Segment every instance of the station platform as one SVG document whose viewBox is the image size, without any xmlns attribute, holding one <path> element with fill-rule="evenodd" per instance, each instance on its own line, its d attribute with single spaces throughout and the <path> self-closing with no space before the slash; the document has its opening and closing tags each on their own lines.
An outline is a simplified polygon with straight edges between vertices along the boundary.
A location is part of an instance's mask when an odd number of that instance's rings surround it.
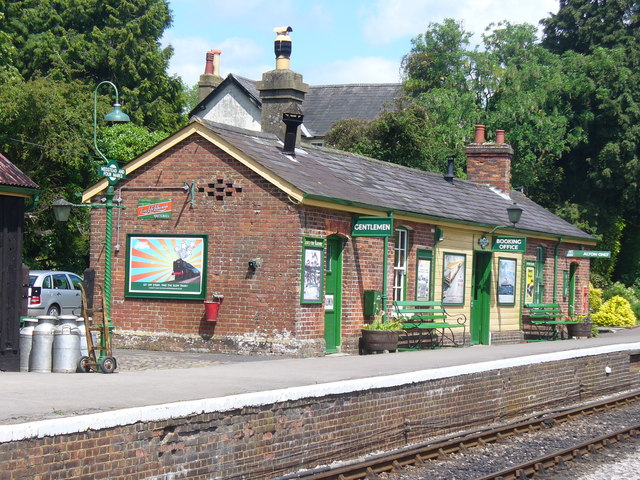
<svg viewBox="0 0 640 480">
<path fill-rule="evenodd" d="M 46 420 L 60 421 L 65 418 L 126 409 L 128 415 L 138 415 L 152 407 L 155 416 L 159 410 L 167 412 L 213 408 L 228 408 L 248 402 L 273 401 L 306 395 L 323 395 L 354 388 L 365 389 L 400 381 L 421 380 L 472 372 L 477 369 L 487 369 L 531 362 L 536 363 L 611 351 L 640 349 L 640 326 L 601 334 L 595 338 L 428 350 L 359 356 L 333 355 L 316 358 L 281 358 L 195 353 L 115 350 L 114 354 L 118 362 L 118 370 L 111 374 L 92 373 L 62 374 L 0 372 L 2 391 L 0 398 L 0 427 Z"/>
</svg>

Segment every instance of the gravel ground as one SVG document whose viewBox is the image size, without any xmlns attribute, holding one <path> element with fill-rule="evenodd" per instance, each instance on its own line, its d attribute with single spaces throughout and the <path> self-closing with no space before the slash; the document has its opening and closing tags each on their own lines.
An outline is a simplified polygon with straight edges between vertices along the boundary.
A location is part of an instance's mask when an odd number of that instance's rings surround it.
<svg viewBox="0 0 640 480">
<path fill-rule="evenodd" d="M 501 440 L 500 442 L 450 455 L 447 459 L 430 461 L 419 467 L 414 467 L 400 473 L 379 475 L 386 480 L 472 480 L 555 451 L 561 450 L 599 436 L 630 426 L 640 424 L 640 402 L 635 402 L 628 406 L 585 416 L 570 422 L 561 423 L 539 431 Z M 640 480 L 640 440 L 632 440 L 587 456 L 582 460 L 569 463 L 567 470 L 556 470 L 538 478 L 559 480 Z"/>
<path fill-rule="evenodd" d="M 249 362 L 265 360 L 274 360 L 285 357 L 273 357 L 242 355 L 222 354 L 187 352 L 175 352 L 123 349 L 114 349 L 112 353 L 117 362 L 117 371 L 123 372 L 156 369 L 160 370 L 166 369 L 194 368 L 214 365 L 218 365 L 241 362 Z"/>
</svg>

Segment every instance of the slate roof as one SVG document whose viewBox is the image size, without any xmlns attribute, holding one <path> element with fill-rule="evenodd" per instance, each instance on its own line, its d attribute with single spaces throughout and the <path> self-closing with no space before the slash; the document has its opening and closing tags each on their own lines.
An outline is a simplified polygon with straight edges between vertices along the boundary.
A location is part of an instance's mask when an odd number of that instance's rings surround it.
<svg viewBox="0 0 640 480">
<path fill-rule="evenodd" d="M 339 120 L 350 118 L 372 120 L 386 108 L 391 108 L 394 100 L 402 95 L 402 89 L 401 84 L 345 84 L 339 85 L 311 86 L 305 97 L 302 107 L 304 116 L 304 124 L 313 136 L 324 136 L 332 128 L 333 124 Z"/>
<path fill-rule="evenodd" d="M 336 121 L 349 118 L 372 120 L 386 108 L 390 107 L 395 99 L 402 95 L 402 85 L 398 84 L 350 84 L 310 86 L 302 105 L 304 117 L 304 126 L 313 137 L 324 137 Z M 256 81 L 230 73 L 224 81 L 194 108 L 188 115 L 192 116 L 203 110 L 205 105 L 215 97 L 216 93 L 229 83 L 235 83 L 243 89 L 254 103 L 261 107 L 260 93 L 256 86 Z"/>
<path fill-rule="evenodd" d="M 0 188 L 3 186 L 15 187 L 29 189 L 37 189 L 38 185 L 34 182 L 11 162 L 4 156 L 0 153 Z"/>
<path fill-rule="evenodd" d="M 528 199 L 523 193 L 513 190 L 509 198 L 486 186 L 455 178 L 451 184 L 440 174 L 413 169 L 346 152 L 319 147 L 307 146 L 297 149 L 295 158 L 282 154 L 282 143 L 274 135 L 240 129 L 206 121 L 198 121 L 204 126 L 240 150 L 274 174 L 304 192 L 306 197 L 336 201 L 343 203 L 445 221 L 483 226 L 510 225 L 506 209 L 515 201 L 523 208 L 522 218 L 517 226 L 518 230 L 531 233 L 546 234 L 591 242 L 595 241 L 593 237 Z"/>
</svg>

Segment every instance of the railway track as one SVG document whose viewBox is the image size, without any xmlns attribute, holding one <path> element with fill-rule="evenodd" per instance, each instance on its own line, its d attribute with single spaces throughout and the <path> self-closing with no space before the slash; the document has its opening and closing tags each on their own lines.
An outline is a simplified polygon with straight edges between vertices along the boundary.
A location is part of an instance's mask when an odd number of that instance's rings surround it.
<svg viewBox="0 0 640 480">
<path fill-rule="evenodd" d="M 445 459 L 454 454 L 501 441 L 522 434 L 534 432 L 590 415 L 629 405 L 640 400 L 640 391 L 622 396 L 562 411 L 547 414 L 524 421 L 450 439 L 442 442 L 420 445 L 412 448 L 391 452 L 362 462 L 301 472 L 281 477 L 277 480 L 301 479 L 310 480 L 343 480 L 376 479 L 382 474 L 390 474 L 404 471 L 409 467 L 419 467 L 428 462 Z M 532 478 L 554 468 L 565 464 L 586 454 L 591 454 L 623 440 L 640 436 L 640 423 L 566 448 L 544 454 L 537 458 L 487 475 L 479 475 L 476 480 L 522 480 Z"/>
</svg>

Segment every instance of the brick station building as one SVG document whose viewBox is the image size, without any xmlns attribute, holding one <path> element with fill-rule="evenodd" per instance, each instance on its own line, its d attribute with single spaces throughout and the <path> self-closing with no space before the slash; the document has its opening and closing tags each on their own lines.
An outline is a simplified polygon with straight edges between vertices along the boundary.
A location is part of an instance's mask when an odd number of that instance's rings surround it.
<svg viewBox="0 0 640 480">
<path fill-rule="evenodd" d="M 558 302 L 568 317 L 586 313 L 590 259 L 574 253 L 595 246 L 595 239 L 509 187 L 512 150 L 499 130 L 494 141 L 486 141 L 484 127 L 477 125 L 475 141 L 466 148 L 468 180 L 454 179 L 452 167 L 446 175 L 416 170 L 345 152 L 305 145 L 296 147 L 306 88 L 301 75 L 289 70 L 288 56 L 258 82 L 262 103 L 262 133 L 197 119 L 123 167 L 127 177 L 115 186 L 117 199 L 127 208 L 114 211 L 111 314 L 117 346 L 307 356 L 336 352 L 356 352 L 361 328 L 366 319 L 365 291 L 381 292 L 390 310 L 391 300 L 440 299 L 451 313 L 465 313 L 471 324 L 467 344 L 518 342 L 523 339 L 523 304 Z M 103 282 L 105 209 L 91 209 L 91 266 L 97 270 L 96 283 Z M 215 322 L 207 319 L 204 302 L 212 300 L 214 294 L 225 296 Z M 83 201 L 97 201 L 108 185 L 106 178 L 84 191 Z M 523 212 L 516 226 L 510 223 L 506 209 L 516 203 Z"/>
</svg>

